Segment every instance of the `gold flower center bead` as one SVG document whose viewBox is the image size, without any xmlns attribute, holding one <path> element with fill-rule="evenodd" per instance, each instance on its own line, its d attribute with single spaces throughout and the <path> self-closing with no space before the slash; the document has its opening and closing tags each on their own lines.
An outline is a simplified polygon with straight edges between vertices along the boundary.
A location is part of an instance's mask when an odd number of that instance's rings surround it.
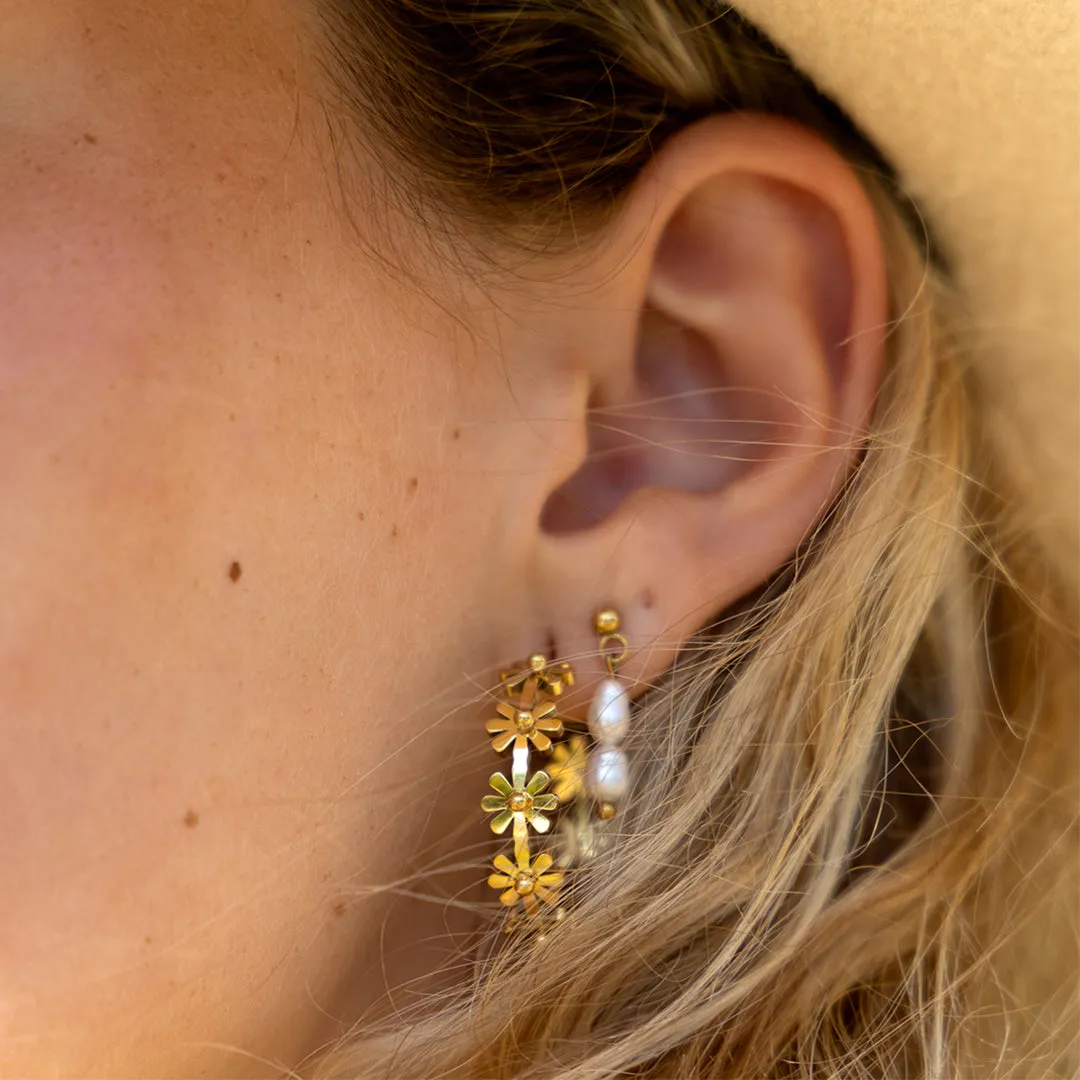
<svg viewBox="0 0 1080 1080">
<path fill-rule="evenodd" d="M 532 712 L 527 710 L 517 710 L 515 717 L 515 722 L 518 733 L 527 734 L 533 731 L 535 724 L 535 720 Z"/>
<path fill-rule="evenodd" d="M 520 790 L 515 790 L 509 797 L 507 803 L 508 809 L 514 812 L 523 812 L 528 810 L 532 805 L 533 799 L 527 792 Z"/>
<path fill-rule="evenodd" d="M 517 875 L 514 881 L 514 890 L 521 896 L 527 896 L 533 893 L 537 884 L 535 875 L 527 872 L 522 872 Z"/>
</svg>

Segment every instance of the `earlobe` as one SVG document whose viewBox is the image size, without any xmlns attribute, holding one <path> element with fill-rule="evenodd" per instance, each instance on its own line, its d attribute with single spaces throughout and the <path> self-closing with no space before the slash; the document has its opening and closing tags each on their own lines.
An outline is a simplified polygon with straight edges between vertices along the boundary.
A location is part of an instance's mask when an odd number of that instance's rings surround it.
<svg viewBox="0 0 1080 1080">
<path fill-rule="evenodd" d="M 676 136 L 640 182 L 619 227 L 638 242 L 613 285 L 624 292 L 601 310 L 579 310 L 585 335 L 597 343 L 589 410 L 576 420 L 587 427 L 588 450 L 577 471 L 550 496 L 541 519 L 539 564 L 559 576 L 553 588 L 587 626 L 587 613 L 576 608 L 599 597 L 617 603 L 635 624 L 635 636 L 673 643 L 768 577 L 789 557 L 823 513 L 852 466 L 880 376 L 886 317 L 885 269 L 872 208 L 848 165 L 813 134 L 768 117 L 726 117 L 708 120 Z M 652 666 L 671 657 L 668 648 L 653 653 Z M 604 343 L 635 342 L 629 349 Z"/>
</svg>

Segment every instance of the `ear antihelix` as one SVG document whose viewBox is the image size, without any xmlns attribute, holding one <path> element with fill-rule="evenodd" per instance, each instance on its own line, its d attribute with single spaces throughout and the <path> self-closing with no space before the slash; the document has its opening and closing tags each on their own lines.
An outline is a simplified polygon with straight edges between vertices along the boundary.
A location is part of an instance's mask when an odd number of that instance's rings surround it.
<svg viewBox="0 0 1080 1080">
<path fill-rule="evenodd" d="M 844 345 L 851 325 L 851 269 L 840 220 L 825 202 L 791 184 L 738 171 L 706 178 L 669 207 L 638 276 L 638 293 L 626 296 L 637 316 L 631 349 L 624 334 L 610 335 L 622 344 L 594 370 L 593 407 L 584 418 L 589 452 L 579 470 L 550 497 L 541 522 L 550 533 L 583 531 L 613 515 L 627 499 L 646 488 L 697 495 L 721 492 L 763 462 L 816 453 L 843 424 L 848 370 Z"/>
</svg>

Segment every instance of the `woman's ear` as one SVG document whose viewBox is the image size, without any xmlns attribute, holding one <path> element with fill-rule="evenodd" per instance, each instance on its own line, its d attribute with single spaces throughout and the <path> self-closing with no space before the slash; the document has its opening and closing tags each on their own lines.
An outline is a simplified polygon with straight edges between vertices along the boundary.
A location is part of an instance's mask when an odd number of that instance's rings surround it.
<svg viewBox="0 0 1080 1080">
<path fill-rule="evenodd" d="M 600 250 L 607 253 L 585 270 L 577 304 L 562 311 L 572 325 L 576 356 L 587 391 L 573 398 L 574 460 L 552 484 L 537 520 L 531 588 L 565 655 L 588 654 L 590 614 L 601 603 L 620 607 L 628 636 L 639 646 L 637 678 L 650 679 L 671 661 L 673 649 L 711 616 L 763 582 L 789 558 L 835 497 L 856 458 L 880 377 L 888 312 L 884 261 L 873 207 L 850 167 L 834 149 L 809 131 L 777 118 L 742 114 L 705 120 L 672 137 L 637 184 Z"/>
</svg>

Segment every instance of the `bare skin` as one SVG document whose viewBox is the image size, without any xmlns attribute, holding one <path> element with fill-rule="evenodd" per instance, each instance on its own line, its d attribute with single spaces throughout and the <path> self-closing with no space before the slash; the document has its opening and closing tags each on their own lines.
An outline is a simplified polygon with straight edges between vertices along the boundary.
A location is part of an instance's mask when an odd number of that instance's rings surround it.
<svg viewBox="0 0 1080 1080">
<path fill-rule="evenodd" d="M 477 668 L 476 642 L 486 636 L 459 597 L 488 588 L 471 545 L 483 547 L 498 509 L 471 425 L 477 386 L 429 306 L 357 257 L 332 209 L 326 160 L 296 130 L 301 70 L 285 13 L 268 4 L 215 16 L 190 5 L 158 5 L 33 3 L 4 12 L 0 181 L 0 491 L 0 711 L 4 717 L 5 888 L 0 903 L 4 1075 L 191 1075 L 267 1073 L 267 1067 L 198 1043 L 237 1044 L 277 1062 L 293 1062 L 337 1029 L 334 1019 L 383 989 L 371 912 L 342 907 L 344 884 L 397 878 L 431 808 L 387 802 L 415 776 L 439 777 L 447 743 L 410 740 L 443 711 L 423 704 Z M 341 955 L 356 957 L 365 986 L 339 990 Z M 438 564 L 421 557 L 437 544 Z"/>
<path fill-rule="evenodd" d="M 439 293 L 438 265 L 403 236 L 397 249 L 431 271 L 432 291 L 390 273 L 345 226 L 317 102 L 308 10 L 286 4 L 14 0 L 0 17 L 0 691 L 4 889 L 0 889 L 0 1074 L 7 1076 L 269 1076 L 293 1066 L 447 951 L 423 942 L 476 924 L 429 903 L 410 908 L 355 892 L 407 878 L 432 857 L 485 851 L 477 806 L 489 765 L 478 729 L 481 675 L 555 637 L 564 655 L 590 649 L 589 611 L 614 600 L 641 651 L 631 674 L 651 679 L 704 615 L 739 597 L 788 555 L 840 483 L 877 378 L 885 289 L 872 218 L 839 160 L 814 143 L 751 126 L 705 126 L 658 164 L 608 243 L 553 307 L 550 287 L 510 290 L 499 305 L 468 281 Z M 591 386 L 609 403 L 650 399 L 634 349 L 656 349 L 675 324 L 693 326 L 706 350 L 664 368 L 667 389 L 762 382 L 768 415 L 716 417 L 717 424 L 776 423 L 787 447 L 747 469 L 707 458 L 689 475 L 641 450 L 670 436 L 642 422 L 614 475 L 584 473 Z M 743 310 L 764 313 L 758 321 L 715 327 L 701 282 L 737 281 Z M 544 505 L 566 482 L 578 506 L 596 502 L 600 526 L 544 529 Z M 699 189 L 740 210 L 679 232 L 679 202 Z M 798 267 L 843 261 L 825 318 Z M 640 308 L 648 292 L 668 321 L 636 345 Z M 448 894 L 484 878 L 482 864 L 425 887 Z M 816 213 L 787 193 L 788 174 L 815 182 Z M 851 344 L 840 357 L 815 344 L 822 323 Z M 706 266 L 713 252 L 746 249 L 747 263 Z M 838 421 L 802 434 L 791 425 L 824 414 Z M 806 317 L 769 318 L 772 302 Z M 585 683 L 600 663 L 581 661 Z"/>
</svg>

